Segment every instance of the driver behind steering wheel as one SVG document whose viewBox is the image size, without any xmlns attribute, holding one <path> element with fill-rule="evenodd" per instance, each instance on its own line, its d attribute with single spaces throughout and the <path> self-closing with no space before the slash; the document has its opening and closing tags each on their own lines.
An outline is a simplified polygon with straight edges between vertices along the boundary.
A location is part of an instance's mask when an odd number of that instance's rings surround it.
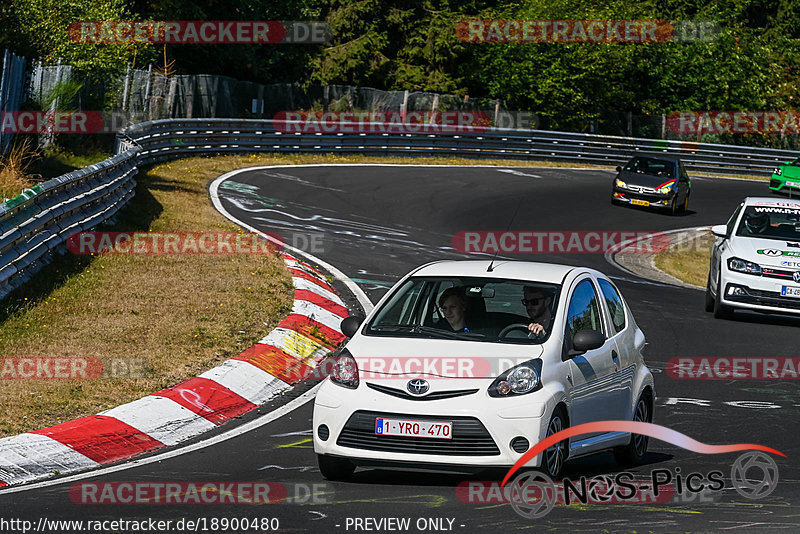
<svg viewBox="0 0 800 534">
<path fill-rule="evenodd" d="M 550 307 L 552 299 L 552 295 L 546 294 L 539 288 L 531 286 L 524 286 L 522 303 L 525 307 L 531 321 L 528 327 L 529 332 L 536 336 L 545 336 L 551 324 L 552 318 Z"/>
</svg>

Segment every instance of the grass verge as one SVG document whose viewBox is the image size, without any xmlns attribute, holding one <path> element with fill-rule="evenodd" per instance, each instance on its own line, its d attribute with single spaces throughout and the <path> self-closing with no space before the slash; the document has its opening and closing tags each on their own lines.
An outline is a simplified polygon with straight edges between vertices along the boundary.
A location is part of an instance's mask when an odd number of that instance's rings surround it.
<svg viewBox="0 0 800 534">
<path fill-rule="evenodd" d="M 0 303 L 0 395 L 4 408 L 0 416 L 0 435 L 5 436 L 37 429 L 98 412 L 141 397 L 198 374 L 243 351 L 271 330 L 290 311 L 293 294 L 291 278 L 278 255 L 127 255 L 77 256 L 68 254 L 47 267 L 30 282 Z M 160 165 L 137 175 L 137 193 L 112 230 L 166 232 L 236 232 L 240 229 L 216 212 L 209 202 L 206 188 L 209 179 L 239 166 L 246 166 L 246 159 L 197 159 Z M 32 371 L 31 364 L 22 364 L 20 359 L 50 358 L 95 358 L 123 370 L 133 363 L 143 371 L 136 378 L 60 379 L 19 379 Z"/>
<path fill-rule="evenodd" d="M 687 283 L 698 286 L 705 287 L 708 275 L 708 267 L 711 248 L 714 242 L 714 237 L 710 231 L 706 231 L 690 242 L 671 246 L 668 250 L 655 256 L 655 264 L 657 268 Z"/>
</svg>

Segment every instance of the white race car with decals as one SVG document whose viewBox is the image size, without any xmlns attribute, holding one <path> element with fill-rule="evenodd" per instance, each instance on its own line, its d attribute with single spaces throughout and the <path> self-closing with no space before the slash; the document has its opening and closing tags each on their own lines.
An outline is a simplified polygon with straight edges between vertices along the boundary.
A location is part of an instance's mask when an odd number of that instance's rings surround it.
<svg viewBox="0 0 800 534">
<path fill-rule="evenodd" d="M 716 318 L 730 318 L 735 308 L 747 309 L 764 312 L 774 312 L 800 314 L 800 201 L 788 199 L 780 200 L 762 197 L 748 197 L 738 206 L 726 225 L 718 225 L 711 228 L 716 238 L 711 253 L 705 303 L 706 311 L 713 312 Z"/>
</svg>

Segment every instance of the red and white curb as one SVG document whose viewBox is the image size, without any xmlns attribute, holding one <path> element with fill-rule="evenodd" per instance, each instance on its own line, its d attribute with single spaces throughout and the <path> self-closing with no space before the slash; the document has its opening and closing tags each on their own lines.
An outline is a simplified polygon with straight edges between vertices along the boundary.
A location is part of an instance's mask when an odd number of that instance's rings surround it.
<svg viewBox="0 0 800 534">
<path fill-rule="evenodd" d="M 97 414 L 36 431 L 0 439 L 0 487 L 21 484 L 85 470 L 131 458 L 140 454 L 175 445 L 212 429 L 265 403 L 282 391 L 290 388 L 309 374 L 323 357 L 345 338 L 338 325 L 348 314 L 347 308 L 321 272 L 291 255 L 283 253 L 282 257 L 290 270 L 295 291 L 293 308 L 290 314 L 262 340 L 237 356 L 198 376 L 140 399 Z"/>
</svg>

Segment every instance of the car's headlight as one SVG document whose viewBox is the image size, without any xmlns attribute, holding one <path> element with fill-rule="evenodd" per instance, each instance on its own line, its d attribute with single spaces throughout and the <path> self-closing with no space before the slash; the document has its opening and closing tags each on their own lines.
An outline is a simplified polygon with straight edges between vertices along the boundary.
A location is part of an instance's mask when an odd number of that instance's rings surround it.
<svg viewBox="0 0 800 534">
<path fill-rule="evenodd" d="M 773 170 L 773 174 L 778 175 L 782 175 L 782 168 L 778 167 Z"/>
<path fill-rule="evenodd" d="M 526 394 L 541 388 L 541 376 L 542 360 L 536 359 L 521 364 L 511 368 L 500 375 L 489 387 L 488 392 L 491 397 L 508 397 Z"/>
<path fill-rule="evenodd" d="M 343 349 L 339 355 L 335 359 L 329 376 L 332 382 L 343 387 L 355 389 L 359 386 L 359 371 L 357 361 L 347 349 Z"/>
<path fill-rule="evenodd" d="M 676 183 L 676 179 L 666 183 L 657 188 L 656 191 L 661 194 L 669 194 L 672 190 Z"/>
<path fill-rule="evenodd" d="M 728 258 L 728 266 L 729 270 L 748 274 L 758 275 L 762 275 L 762 269 L 760 265 L 736 257 Z"/>
<path fill-rule="evenodd" d="M 627 188 L 627 184 L 623 181 L 619 179 L 616 179 L 615 183 L 617 187 L 622 188 Z"/>
</svg>

